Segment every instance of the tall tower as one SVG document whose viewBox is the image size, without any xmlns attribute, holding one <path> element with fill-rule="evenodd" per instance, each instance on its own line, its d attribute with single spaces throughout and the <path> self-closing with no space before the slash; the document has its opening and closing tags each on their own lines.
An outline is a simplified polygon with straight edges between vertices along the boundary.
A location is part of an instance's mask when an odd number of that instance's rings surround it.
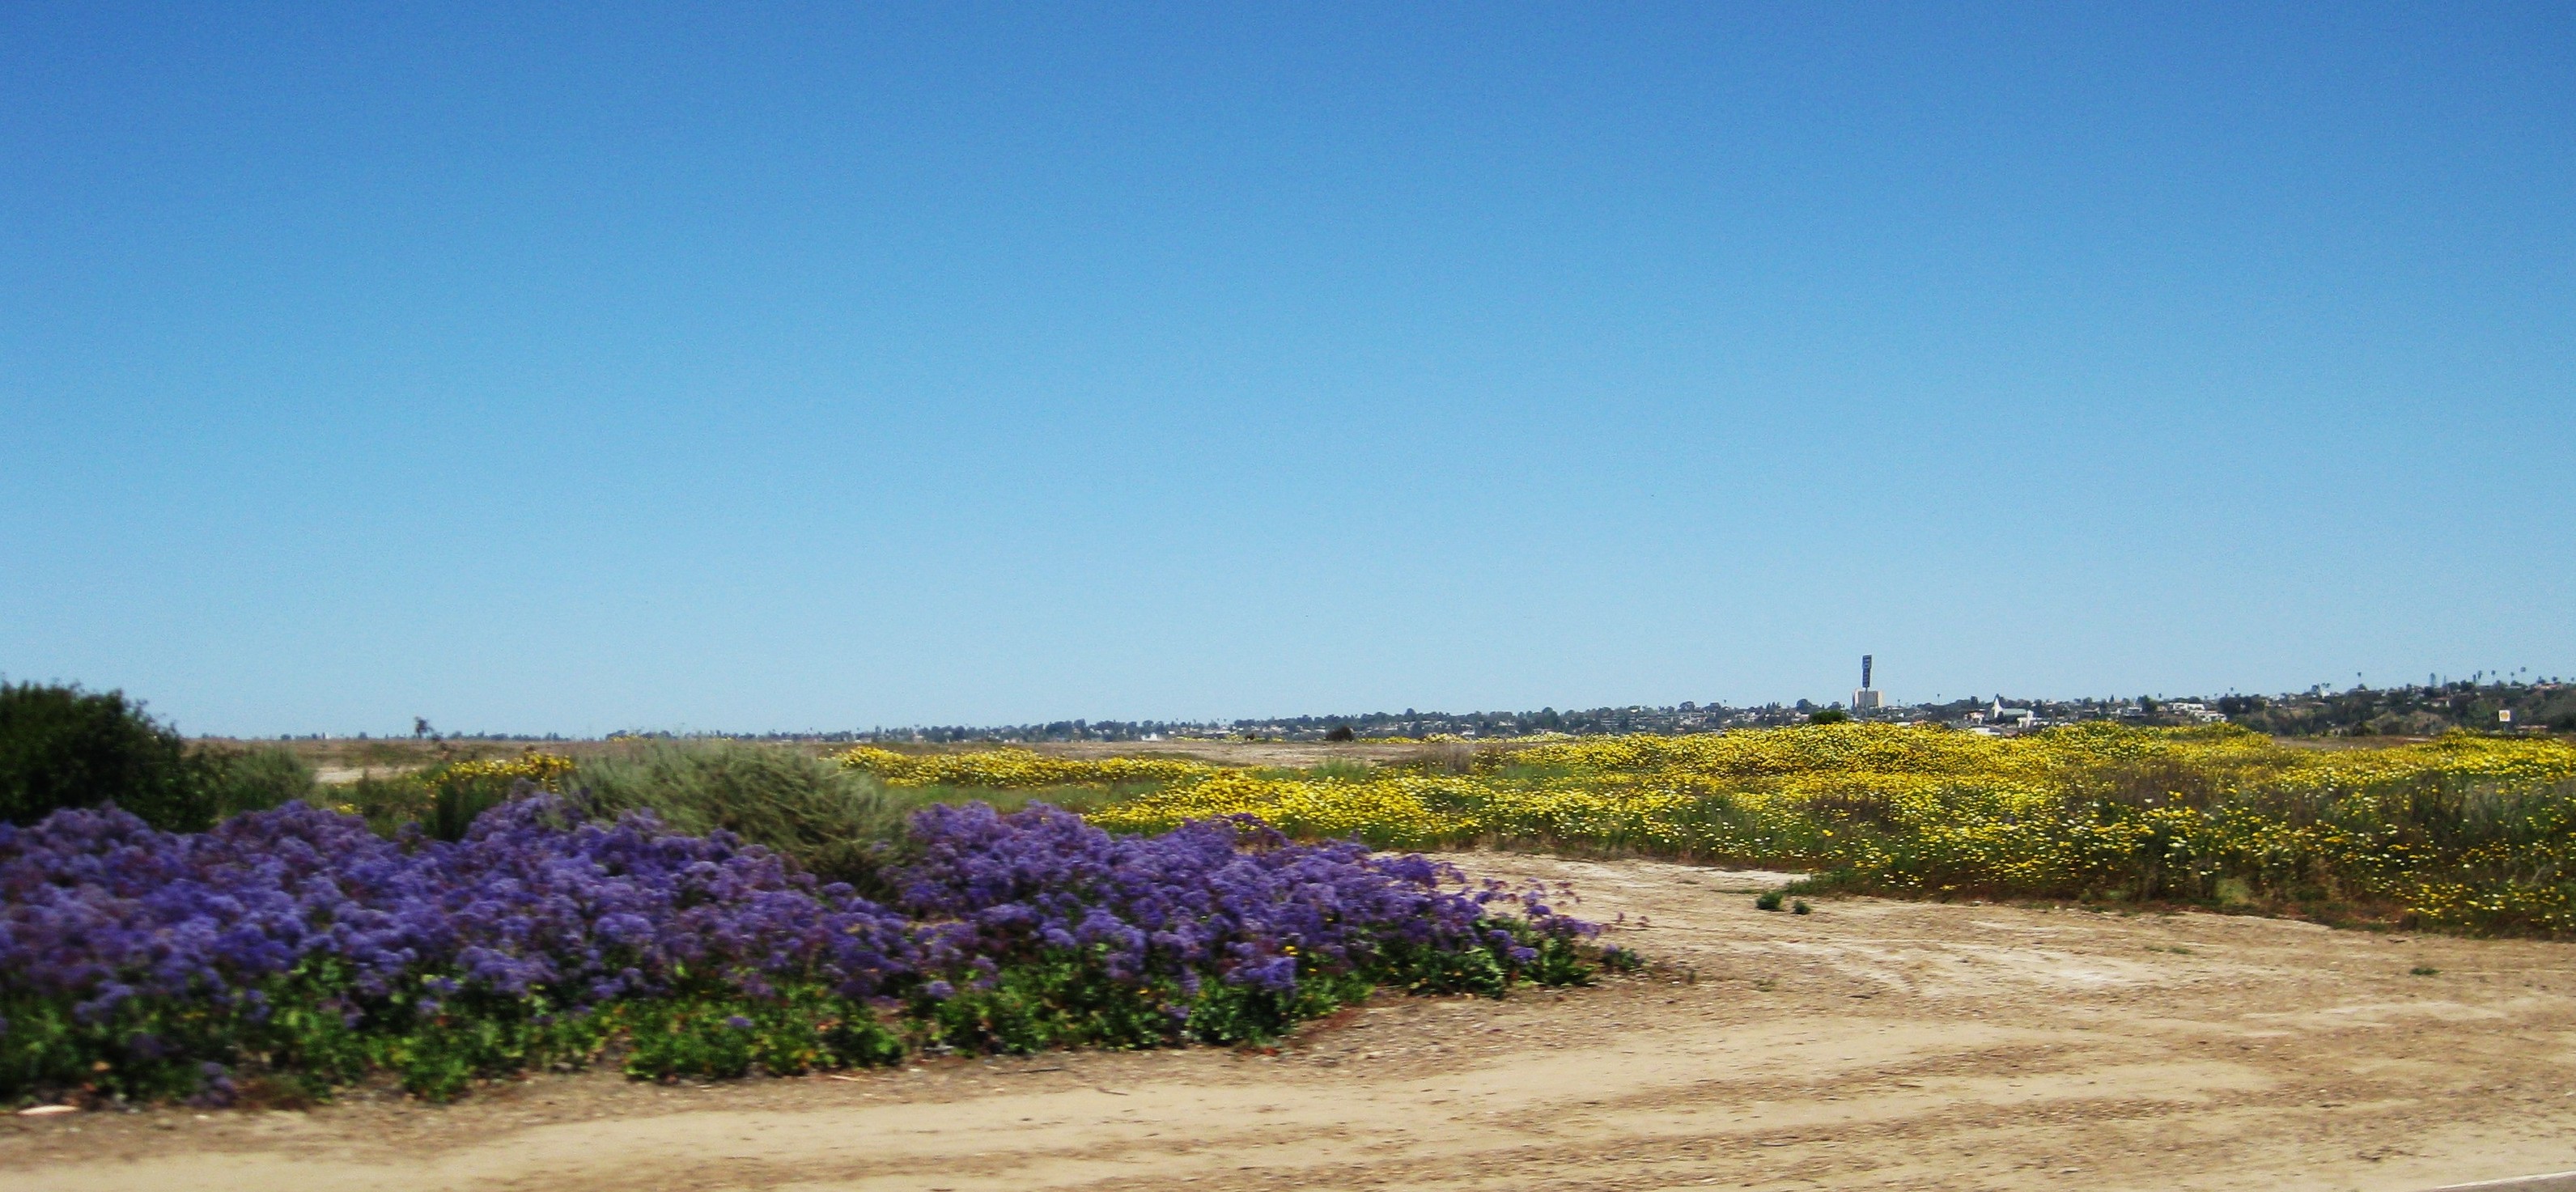
<svg viewBox="0 0 2576 1192">
<path fill-rule="evenodd" d="M 1864 654 L 1862 659 L 1860 688 L 1853 693 L 1851 708 L 1856 713 L 1879 710 L 1882 706 L 1882 694 L 1872 686 L 1874 656 Z"/>
</svg>

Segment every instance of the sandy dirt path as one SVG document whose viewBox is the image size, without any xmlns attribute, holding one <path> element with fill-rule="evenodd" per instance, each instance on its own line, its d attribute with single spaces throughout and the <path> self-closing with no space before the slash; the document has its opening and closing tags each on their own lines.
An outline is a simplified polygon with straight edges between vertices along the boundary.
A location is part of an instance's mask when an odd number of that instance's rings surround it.
<svg viewBox="0 0 2576 1192">
<path fill-rule="evenodd" d="M 902 1070 L 708 1087 L 640 1085 L 600 1073 L 514 1082 L 443 1109 L 363 1093 L 310 1113 L 146 1112 L 0 1120 L 0 1182 L 13 1192 L 101 1189 L 306 1190 L 781 1188 L 883 1192 L 1246 1188 L 1566 1189 L 1773 1188 L 2411 1189 L 2576 1167 L 2576 946 L 2334 932 L 2291 922 L 2194 914 L 2126 917 L 2075 910 L 1828 899 L 1807 917 L 1752 909 L 1753 878 L 1667 864 L 1479 856 L 1460 859 L 1482 873 L 1575 881 L 1594 917 L 1627 916 L 1623 941 L 1665 962 L 1665 970 L 1583 991 L 1523 993 L 1503 1002 L 1387 997 L 1305 1033 L 1274 1056 L 1214 1050 L 935 1061 Z"/>
</svg>

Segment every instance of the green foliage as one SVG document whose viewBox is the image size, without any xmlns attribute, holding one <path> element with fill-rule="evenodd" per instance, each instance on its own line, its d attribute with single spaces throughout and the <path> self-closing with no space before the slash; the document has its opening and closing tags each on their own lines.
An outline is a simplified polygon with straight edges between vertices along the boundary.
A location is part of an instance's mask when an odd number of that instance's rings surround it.
<svg viewBox="0 0 2576 1192">
<path fill-rule="evenodd" d="M 1503 932 L 1513 946 L 1532 950 L 1534 958 L 1517 964 L 1489 943 L 1448 952 L 1394 943 L 1382 949 L 1377 963 L 1367 974 L 1371 981 L 1418 995 L 1471 995 L 1500 999 L 1515 982 L 1526 981 L 1546 987 L 1590 985 L 1596 968 L 1583 957 L 1584 948 L 1569 939 L 1541 936 L 1515 919 L 1484 919 L 1480 930 Z"/>
<path fill-rule="evenodd" d="M 219 820 L 240 813 L 270 809 L 295 800 L 311 801 L 320 793 L 314 769 L 291 751 L 273 746 L 242 748 L 223 747 L 200 750 L 193 756 L 215 819 Z"/>
<path fill-rule="evenodd" d="M 1538 955 L 1521 969 L 1520 977 L 1542 987 L 1590 986 L 1594 983 L 1597 967 L 1585 959 L 1582 947 L 1571 940 L 1558 937 L 1540 937 L 1518 930 L 1514 932 L 1525 946 L 1531 946 Z M 1626 958 L 1633 963 L 1636 959 L 1632 952 Z M 1631 963 L 1630 968 L 1616 971 L 1632 971 L 1637 965 Z"/>
<path fill-rule="evenodd" d="M 1783 901 L 1783 893 L 1777 890 L 1770 890 L 1758 894 L 1755 900 L 1755 906 L 1757 910 L 1766 911 L 1778 911 L 1782 909 Z"/>
<path fill-rule="evenodd" d="M 416 824 L 434 840 L 459 841 L 481 813 L 506 801 L 521 780 L 510 776 L 455 772 L 454 765 L 442 765 L 420 772 L 382 777 L 364 777 L 331 793 L 339 805 L 363 817 L 378 833 L 390 836 L 405 825 Z"/>
<path fill-rule="evenodd" d="M 606 818 L 632 810 L 649 810 L 675 829 L 693 834 L 722 829 L 777 852 L 828 881 L 847 881 L 873 897 L 889 894 L 879 874 L 904 858 L 905 825 L 913 813 L 929 805 L 984 802 L 1007 814 L 1040 802 L 1078 812 L 1161 787 L 1159 782 L 1131 782 L 1097 786 L 1037 786 L 1004 789 L 940 783 L 895 787 L 868 770 L 851 768 L 789 746 L 713 740 L 653 742 L 630 754 L 585 760 L 566 785 L 586 791 L 585 807 Z"/>
<path fill-rule="evenodd" d="M 1135 1049 L 1176 1042 L 1182 1029 L 1187 1001 L 1178 986 L 1164 980 L 1138 985 L 1111 979 L 1095 950 L 1051 952 L 1035 961 L 1003 968 L 980 987 L 960 988 L 947 998 L 935 998 L 927 990 L 917 993 L 910 1006 L 921 1046 L 1021 1055 L 1055 1047 L 1086 1046 Z"/>
<path fill-rule="evenodd" d="M 888 894 L 878 874 L 903 857 L 904 828 L 912 812 L 931 805 L 982 801 L 1008 813 L 1040 801 L 1079 812 L 1160 786 L 1159 782 L 1006 790 L 941 784 L 891 787 L 876 775 L 819 759 L 795 747 L 721 740 L 646 741 L 628 752 L 583 760 L 570 773 L 525 758 L 493 761 L 450 759 L 410 773 L 368 777 L 318 790 L 311 800 L 360 815 L 382 836 L 416 822 L 433 838 L 457 840 L 480 813 L 512 797 L 523 779 L 546 789 L 582 792 L 580 804 L 602 820 L 631 811 L 650 811 L 673 829 L 693 834 L 722 829 L 779 853 L 826 880 L 849 882 L 875 897 Z"/>
<path fill-rule="evenodd" d="M 560 792 L 573 764 L 571 758 L 530 750 L 502 759 L 448 758 L 419 771 L 382 778 L 364 777 L 353 783 L 331 789 L 319 802 L 363 817 L 374 831 L 389 837 L 408 824 L 418 824 L 429 837 L 450 842 L 462 839 L 477 816 L 511 799 L 536 790 Z"/>
<path fill-rule="evenodd" d="M 574 1070 L 594 1060 L 622 1023 L 614 1012 L 565 1013 L 540 992 L 519 998 L 469 990 L 430 1006 L 419 994 L 405 995 L 382 1010 L 374 1025 L 381 1033 L 367 1040 L 369 1062 L 396 1073 L 406 1091 L 434 1102 L 453 1099 L 478 1079 L 495 1079 L 534 1069 Z"/>
<path fill-rule="evenodd" d="M 557 1015 L 542 994 L 520 998 L 465 994 L 430 1009 L 418 992 L 400 992 L 362 1006 L 344 1000 L 349 978 L 336 959 L 314 959 L 261 985 L 255 998 L 231 1005 L 141 997 L 126 999 L 104 1015 L 86 1021 L 60 1002 L 24 998 L 0 1005 L 8 1030 L 0 1036 L 0 1088 L 76 1090 L 100 1098 L 148 1101 L 182 1098 L 198 1090 L 207 1063 L 225 1072 L 229 1086 L 290 1104 L 317 1101 L 379 1069 L 394 1073 L 407 1091 L 431 1100 L 450 1100 L 477 1078 L 494 1078 L 534 1068 L 580 1066 L 596 1055 L 616 1023 L 609 1015 Z"/>
<path fill-rule="evenodd" d="M 1201 1042 L 1220 1045 L 1257 1045 L 1269 1043 L 1288 1033 L 1299 1022 L 1324 1016 L 1344 1005 L 1365 1000 L 1374 987 L 1369 977 L 1359 974 L 1324 975 L 1312 973 L 1301 976 L 1297 989 L 1290 993 L 1217 981 L 1206 983 L 1189 1010 L 1188 1027 L 1190 1037 Z"/>
<path fill-rule="evenodd" d="M 642 1079 L 737 1078 L 758 1071 L 780 1076 L 860 1066 L 898 1063 L 905 1052 L 901 1040 L 877 1020 L 868 1006 L 838 998 L 820 987 L 799 986 L 759 1000 L 719 990 L 627 1006 L 619 1012 L 632 1044 L 622 1069 L 627 1075 Z"/>
<path fill-rule="evenodd" d="M 418 772 L 385 776 L 365 775 L 351 782 L 328 787 L 319 801 L 327 806 L 361 816 L 376 834 L 391 837 L 405 824 L 422 822 L 428 815 L 434 798 L 433 787 Z"/>
<path fill-rule="evenodd" d="M 74 686 L 0 683 L 0 819 L 27 825 L 60 808 L 114 804 L 162 829 L 199 831 L 214 821 L 216 807 L 179 734 L 146 715 L 140 702 L 130 702 L 119 692 L 91 693 Z"/>
<path fill-rule="evenodd" d="M 463 839 L 472 822 L 483 812 L 506 801 L 517 781 L 480 775 L 431 781 L 429 813 L 422 822 L 425 830 L 433 838 L 451 842 Z"/>
<path fill-rule="evenodd" d="M 653 743 L 634 755 L 585 761 L 571 784 L 587 790 L 587 805 L 599 815 L 612 816 L 631 810 L 649 810 L 678 831 L 696 835 L 721 829 L 781 853 L 821 877 L 877 890 L 877 878 L 918 799 L 893 797 L 878 779 L 792 748 L 727 741 Z"/>
<path fill-rule="evenodd" d="M 1447 952 L 1400 943 L 1386 946 L 1366 970 L 1336 974 L 1304 970 L 1290 992 L 1210 979 L 1191 997 L 1168 980 L 1139 984 L 1112 979 L 1103 969 L 1098 952 L 1056 952 L 1030 963 L 1006 967 L 978 987 L 961 988 L 945 999 L 918 992 L 907 1007 L 917 1045 L 926 1049 L 1021 1054 L 1062 1047 L 1145 1048 L 1193 1041 L 1223 1045 L 1267 1043 L 1286 1034 L 1298 1024 L 1364 999 L 1382 985 L 1417 995 L 1469 995 L 1499 998 L 1517 981 L 1557 987 L 1590 984 L 1596 971 L 1579 945 L 1561 938 L 1539 936 L 1514 920 L 1487 920 L 1484 928 L 1503 931 L 1535 958 L 1517 965 L 1487 945 Z"/>
<path fill-rule="evenodd" d="M 1387 985 L 1413 994 L 1499 997 L 1518 980 L 1551 986 L 1590 984 L 1596 968 L 1572 941 L 1535 935 L 1514 920 L 1487 920 L 1536 956 L 1516 967 L 1488 946 L 1450 954 L 1396 944 L 1365 972 L 1306 972 L 1289 993 L 1209 979 L 1193 997 L 1166 979 L 1140 984 L 1110 978 L 1097 951 L 1057 953 L 1002 969 L 984 984 L 941 999 L 917 988 L 894 1021 L 816 985 L 791 985 L 757 997 L 720 984 L 698 984 L 668 996 L 565 1013 L 541 991 L 515 997 L 468 990 L 436 997 L 433 977 L 360 1005 L 347 1000 L 349 977 L 337 959 L 315 959 L 264 984 L 257 997 L 232 1006 L 133 997 L 86 1022 L 60 1002 L 38 999 L 0 1000 L 0 1089 L 57 1089 L 76 1096 L 144 1102 L 180 1099 L 197 1091 L 209 1062 L 228 1074 L 220 1085 L 255 1103 L 306 1105 L 381 1070 L 423 1100 L 449 1101 L 476 1083 L 533 1070 L 575 1070 L 595 1062 L 613 1043 L 625 1043 L 624 1073 L 640 1079 L 725 1079 L 898 1063 L 910 1049 L 1020 1054 L 1069 1047 L 1143 1048 L 1185 1044 L 1264 1044 Z M 1643 966 L 1633 952 L 1603 949 L 1599 965 L 1624 973 Z"/>
<path fill-rule="evenodd" d="M 1414 995 L 1462 994 L 1499 998 L 1510 987 L 1510 969 L 1488 948 L 1446 951 L 1403 945 L 1390 945 L 1381 955 L 1378 976 L 1384 983 Z"/>
<path fill-rule="evenodd" d="M 2576 684 L 2491 681 L 2453 681 L 2434 685 L 2352 689 L 2283 697 L 2234 696 L 2221 699 L 2216 706 L 2231 719 L 2257 731 L 2286 736 L 2430 736 L 2454 729 L 2488 732 L 2500 728 L 2499 711 L 2512 711 L 2511 726 L 2576 731 Z"/>
<path fill-rule="evenodd" d="M 1827 708 L 1811 712 L 1807 718 L 1807 723 L 1815 725 L 1824 725 L 1850 723 L 1854 718 L 1848 713 L 1838 708 Z"/>
</svg>

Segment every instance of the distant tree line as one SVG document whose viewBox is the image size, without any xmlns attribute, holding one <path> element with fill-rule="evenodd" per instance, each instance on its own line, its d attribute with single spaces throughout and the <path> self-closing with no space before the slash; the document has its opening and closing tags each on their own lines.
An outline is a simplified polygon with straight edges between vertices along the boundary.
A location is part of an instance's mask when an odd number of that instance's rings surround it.
<svg viewBox="0 0 2576 1192">
<path fill-rule="evenodd" d="M 1541 735 L 1674 734 L 1804 724 L 1843 705 L 1802 700 L 1746 706 L 1718 703 L 1450 713 L 1416 710 L 1222 720 L 1073 720 L 1001 725 L 933 725 L 867 729 L 748 733 L 626 730 L 611 737 L 664 739 L 692 737 L 779 741 L 941 744 L 1146 741 L 1220 738 L 1313 741 L 1454 737 L 1482 739 Z M 1982 696 L 1854 713 L 1855 719 L 1964 725 L 1995 703 L 2029 709 L 2046 723 L 2110 719 L 2141 725 L 2190 725 L 2217 717 L 2278 736 L 2430 735 L 2451 729 L 2576 732 L 2576 683 L 2487 681 L 2481 678 L 2413 686 L 2261 695 L 2093 697 L 2058 699 Z M 563 740 L 556 734 L 447 733 L 445 740 L 546 742 Z M 423 720 L 414 735 L 442 739 Z"/>
<path fill-rule="evenodd" d="M 2226 696 L 2213 705 L 2231 720 L 2261 732 L 2286 736 L 2430 735 L 2456 728 L 2490 731 L 2513 727 L 2576 733 L 2576 684 L 2455 681 L 2446 683 L 2380 688 L 2359 687 L 2337 692 L 2320 691 L 2279 697 Z"/>
<path fill-rule="evenodd" d="M 1995 696 L 1891 707 L 1858 718 L 1960 725 L 1995 702 L 2027 708 L 2049 723 L 2112 719 L 2149 726 L 2206 723 L 2213 715 L 2274 736 L 2430 735 L 2451 729 L 2576 731 L 2576 685 L 2551 680 L 2532 683 L 2465 681 L 2411 687 L 2258 695 L 2093 697 L 2064 700 Z M 1552 733 L 1575 735 L 1647 733 L 1670 734 L 1809 723 L 1820 713 L 1843 710 L 1840 703 L 1797 702 L 1733 707 L 1722 703 L 1449 713 L 1418 710 L 1207 721 L 1071 721 L 999 726 L 937 726 L 804 735 L 866 741 L 944 743 L 1105 741 L 1206 738 L 1324 741 L 1430 737 L 1507 738 Z M 2500 720 L 2498 711 L 2512 711 L 2511 721 Z"/>
</svg>

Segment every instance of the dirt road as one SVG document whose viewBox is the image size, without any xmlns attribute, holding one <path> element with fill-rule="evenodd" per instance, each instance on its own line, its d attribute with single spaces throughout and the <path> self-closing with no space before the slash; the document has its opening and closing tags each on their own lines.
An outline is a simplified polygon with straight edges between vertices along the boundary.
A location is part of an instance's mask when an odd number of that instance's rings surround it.
<svg viewBox="0 0 2576 1192">
<path fill-rule="evenodd" d="M 2576 946 L 2348 933 L 2263 919 L 1827 900 L 1809 917 L 1753 910 L 1749 878 L 1674 865 L 1480 856 L 1461 860 L 1484 872 L 1576 881 L 1592 916 L 1627 915 L 1625 942 L 1673 966 L 1667 974 L 1496 1002 L 1387 998 L 1307 1033 L 1274 1057 L 1219 1051 L 939 1061 L 904 1070 L 703 1088 L 637 1085 L 605 1074 L 536 1078 L 443 1109 L 360 1095 L 310 1113 L 153 1113 L 0 1120 L 0 1181 L 14 1192 L 84 1189 L 616 1189 L 786 1187 L 884 1192 L 1248 1188 L 1566 1189 L 1751 1188 L 2412 1189 L 2576 1166 Z"/>
</svg>

